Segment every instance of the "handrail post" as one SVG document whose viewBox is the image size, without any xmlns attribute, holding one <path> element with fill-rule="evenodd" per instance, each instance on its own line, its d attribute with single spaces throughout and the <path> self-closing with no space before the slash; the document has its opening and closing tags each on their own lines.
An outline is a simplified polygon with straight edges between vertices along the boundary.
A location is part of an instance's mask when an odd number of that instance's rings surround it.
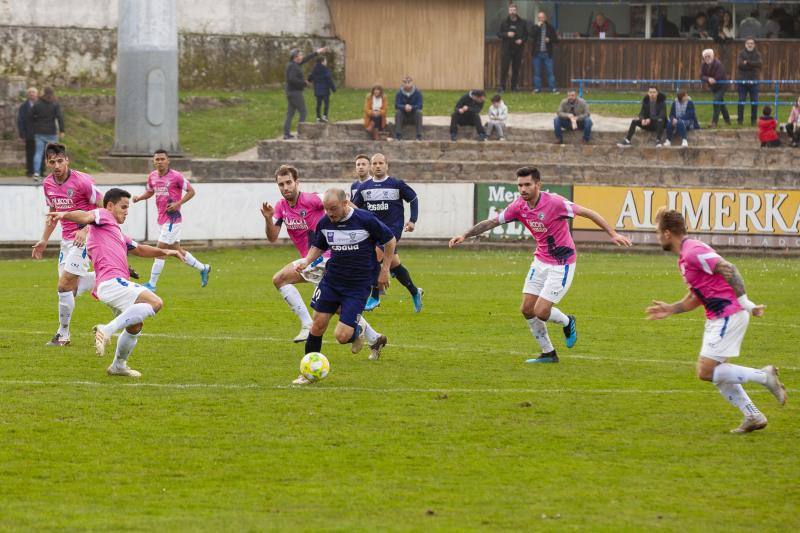
<svg viewBox="0 0 800 533">
<path fill-rule="evenodd" d="M 584 93 L 584 80 L 582 79 L 580 79 L 579 84 L 579 97 L 583 99 Z"/>
<path fill-rule="evenodd" d="M 775 98 L 774 103 L 774 117 L 777 122 L 779 120 L 778 113 L 779 101 L 780 103 L 779 94 L 779 80 L 774 80 L 775 82 L 775 87 L 774 94 Z"/>
</svg>

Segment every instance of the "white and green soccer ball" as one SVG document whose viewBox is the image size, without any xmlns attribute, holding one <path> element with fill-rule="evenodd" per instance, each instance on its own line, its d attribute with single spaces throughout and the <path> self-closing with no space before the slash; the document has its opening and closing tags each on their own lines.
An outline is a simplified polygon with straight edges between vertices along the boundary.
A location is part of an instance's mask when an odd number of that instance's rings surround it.
<svg viewBox="0 0 800 533">
<path fill-rule="evenodd" d="M 326 377 L 330 370 L 330 364 L 328 359 L 322 353 L 312 352 L 305 355 L 301 361 L 300 366 L 300 373 L 307 379 L 312 382 L 320 381 Z"/>
</svg>

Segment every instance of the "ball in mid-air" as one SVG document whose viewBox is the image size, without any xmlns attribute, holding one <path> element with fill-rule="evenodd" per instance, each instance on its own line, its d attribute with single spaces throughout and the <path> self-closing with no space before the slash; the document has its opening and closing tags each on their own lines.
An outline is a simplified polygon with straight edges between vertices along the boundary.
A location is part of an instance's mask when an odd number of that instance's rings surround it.
<svg viewBox="0 0 800 533">
<path fill-rule="evenodd" d="M 324 379 L 328 374 L 330 370 L 330 364 L 328 359 L 322 353 L 312 352 L 305 355 L 301 361 L 300 366 L 300 373 L 310 381 L 315 382 Z"/>
</svg>

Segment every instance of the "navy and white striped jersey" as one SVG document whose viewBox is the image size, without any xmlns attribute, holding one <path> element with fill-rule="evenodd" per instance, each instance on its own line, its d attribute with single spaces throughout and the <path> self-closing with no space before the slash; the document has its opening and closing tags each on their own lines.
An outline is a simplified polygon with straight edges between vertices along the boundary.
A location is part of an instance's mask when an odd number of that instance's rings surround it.
<svg viewBox="0 0 800 533">
<path fill-rule="evenodd" d="M 353 204 L 362 209 L 366 209 L 376 215 L 392 232 L 397 239 L 401 238 L 405 221 L 404 212 L 404 201 L 410 203 L 410 221 L 416 223 L 418 215 L 418 202 L 416 192 L 402 180 L 391 176 L 387 176 L 381 180 L 371 177 L 360 184 L 352 200 Z"/>
</svg>

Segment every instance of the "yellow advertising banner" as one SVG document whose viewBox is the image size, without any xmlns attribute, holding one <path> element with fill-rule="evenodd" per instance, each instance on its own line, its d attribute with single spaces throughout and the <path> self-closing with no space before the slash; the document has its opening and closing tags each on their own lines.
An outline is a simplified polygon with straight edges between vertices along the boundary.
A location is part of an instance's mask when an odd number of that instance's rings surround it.
<svg viewBox="0 0 800 533">
<path fill-rule="evenodd" d="M 598 212 L 618 231 L 654 231 L 656 214 L 661 207 L 678 210 L 684 215 L 690 232 L 707 234 L 797 236 L 800 228 L 800 190 L 769 191 L 763 190 L 670 188 L 638 187 L 587 186 L 575 185 L 573 193 L 573 202 Z M 582 217 L 576 217 L 572 226 L 576 229 L 597 229 L 592 222 Z"/>
</svg>

